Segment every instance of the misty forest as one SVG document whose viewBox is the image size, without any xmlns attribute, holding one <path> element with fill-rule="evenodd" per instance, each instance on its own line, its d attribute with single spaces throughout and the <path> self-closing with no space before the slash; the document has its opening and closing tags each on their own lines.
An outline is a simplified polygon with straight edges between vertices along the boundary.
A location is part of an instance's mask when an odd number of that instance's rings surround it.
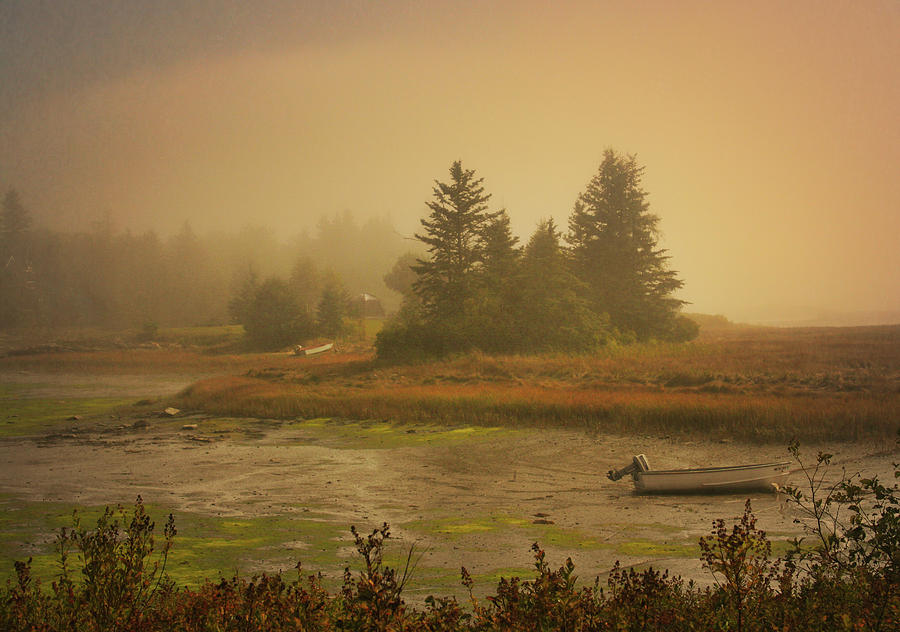
<svg viewBox="0 0 900 632">
<path fill-rule="evenodd" d="M 116 233 L 108 220 L 97 222 L 86 233 L 66 234 L 33 228 L 28 210 L 14 188 L 3 199 L 0 327 L 140 327 L 148 336 L 159 326 L 221 325 L 230 322 L 242 325 L 252 348 L 277 349 L 318 337 L 341 338 L 357 333 L 347 320 L 383 315 L 403 297 L 398 313 L 378 336 L 377 348 L 380 358 L 411 358 L 477 349 L 490 353 L 528 353 L 554 351 L 589 351 L 610 341 L 689 340 L 697 336 L 697 324 L 678 314 L 684 302 L 672 296 L 683 284 L 668 267 L 666 251 L 657 245 L 657 216 L 651 213 L 641 183 L 642 168 L 634 157 L 607 150 L 598 172 L 578 198 L 565 237 L 550 218 L 541 222 L 523 247 L 511 231 L 507 209 L 491 210 L 483 180 L 456 160 L 451 167 L 449 182 L 436 181 L 416 249 L 383 219 L 357 224 L 351 212 L 319 221 L 315 236 L 301 235 L 284 244 L 265 228 L 249 228 L 238 234 L 195 235 L 188 224 L 166 241 L 153 234 Z"/>
<path fill-rule="evenodd" d="M 6 329 L 26 326 L 131 328 L 212 325 L 226 325 L 232 316 L 243 322 L 248 316 L 240 306 L 241 299 L 264 283 L 277 284 L 287 305 L 278 316 L 290 321 L 297 318 L 315 320 L 316 309 L 327 286 L 344 298 L 350 288 L 383 296 L 387 306 L 392 304 L 381 277 L 407 245 L 386 220 L 372 220 L 360 225 L 350 212 L 320 220 L 313 237 L 302 233 L 286 244 L 267 228 L 250 226 L 238 233 L 214 233 L 202 237 L 195 234 L 187 222 L 179 233 L 164 239 L 152 232 L 139 235 L 116 231 L 110 220 L 95 222 L 82 233 L 68 234 L 32 226 L 26 203 L 14 190 L 8 191 L 3 202 L 2 326 Z M 287 344 L 296 340 L 276 340 L 275 344 Z M 308 330 L 301 330 L 300 338 L 312 333 Z"/>
</svg>

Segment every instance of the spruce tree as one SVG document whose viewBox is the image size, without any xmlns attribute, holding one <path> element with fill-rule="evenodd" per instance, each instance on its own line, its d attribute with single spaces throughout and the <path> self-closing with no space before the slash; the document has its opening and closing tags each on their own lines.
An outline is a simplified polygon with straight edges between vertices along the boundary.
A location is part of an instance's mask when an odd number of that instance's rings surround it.
<svg viewBox="0 0 900 632">
<path fill-rule="evenodd" d="M 450 169 L 450 183 L 435 181 L 432 200 L 427 203 L 431 215 L 421 221 L 424 232 L 415 236 L 427 246 L 429 258 L 419 260 L 414 269 L 418 275 L 414 288 L 430 321 L 437 326 L 448 326 L 462 333 L 477 293 L 477 276 L 484 259 L 484 230 L 499 215 L 488 211 L 487 203 L 491 196 L 484 191 L 483 178 L 476 178 L 474 170 L 464 170 L 460 161 L 455 161 Z"/>
<path fill-rule="evenodd" d="M 249 320 L 260 284 L 258 274 L 252 266 L 242 273 L 239 281 L 237 277 L 233 283 L 235 287 L 233 295 L 228 304 L 228 312 L 232 323 L 244 325 Z"/>
<path fill-rule="evenodd" d="M 511 233 L 510 220 L 506 209 L 501 209 L 485 227 L 482 234 L 483 244 L 483 269 L 482 274 L 483 284 L 495 288 L 506 284 L 505 282 L 514 273 L 521 253 L 518 244 L 518 238 Z"/>
<path fill-rule="evenodd" d="M 30 228 L 32 223 L 32 219 L 30 214 L 24 206 L 18 193 L 15 189 L 11 189 L 5 194 L 2 205 L 2 212 L 0 212 L 0 235 L 11 243 L 15 238 L 19 236 Z"/>
<path fill-rule="evenodd" d="M 343 320 L 349 314 L 350 296 L 341 282 L 335 278 L 330 278 L 325 284 L 317 310 L 317 324 L 319 332 L 324 335 L 333 338 L 341 337 L 346 332 L 346 327 Z"/>
<path fill-rule="evenodd" d="M 651 213 L 641 181 L 644 170 L 633 155 L 623 156 L 608 148 L 599 169 L 577 201 L 569 223 L 569 240 L 575 272 L 588 286 L 595 309 L 608 315 L 613 326 L 621 332 L 634 334 L 638 339 L 670 338 L 675 318 L 684 301 L 671 297 L 683 284 L 676 272 L 669 270 L 667 251 L 657 246 L 659 217 Z"/>
<path fill-rule="evenodd" d="M 518 346 L 520 335 L 516 314 L 520 293 L 520 287 L 517 281 L 521 255 L 517 237 L 512 234 L 509 217 L 505 209 L 501 209 L 483 231 L 483 260 L 479 275 L 478 294 L 473 309 L 473 319 L 476 324 L 473 343 L 484 351 L 511 352 Z"/>
<path fill-rule="evenodd" d="M 28 234 L 32 221 L 29 211 L 25 208 L 17 191 L 10 188 L 3 198 L 0 214 L 0 327 L 15 326 L 27 324 L 35 325 L 38 314 L 38 294 L 31 254 L 32 240 Z"/>
<path fill-rule="evenodd" d="M 313 335 L 315 326 L 311 318 L 304 312 L 287 282 L 273 276 L 257 286 L 251 303 L 248 307 L 243 324 L 249 339 L 259 349 L 274 349 L 296 344 Z"/>
<path fill-rule="evenodd" d="M 541 221 L 524 250 L 519 278 L 520 302 L 517 312 L 521 350 L 526 352 L 545 351 L 585 351 L 596 347 L 604 340 L 607 326 L 603 319 L 591 310 L 585 287 L 572 273 L 564 251 L 560 243 L 560 235 L 552 219 Z"/>
<path fill-rule="evenodd" d="M 396 259 L 394 264 L 389 272 L 383 276 L 384 284 L 390 289 L 400 294 L 405 297 L 412 293 L 413 286 L 417 278 L 414 268 L 418 262 L 418 258 L 413 252 L 407 252 Z"/>
<path fill-rule="evenodd" d="M 313 258 L 308 256 L 300 256 L 296 260 L 292 268 L 289 282 L 303 311 L 311 317 L 321 297 L 325 282 L 324 276 L 319 270 Z"/>
</svg>

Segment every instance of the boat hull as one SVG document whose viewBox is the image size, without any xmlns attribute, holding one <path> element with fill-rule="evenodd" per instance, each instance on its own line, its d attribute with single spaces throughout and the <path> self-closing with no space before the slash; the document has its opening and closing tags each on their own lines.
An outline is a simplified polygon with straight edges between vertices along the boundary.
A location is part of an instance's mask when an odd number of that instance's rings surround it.
<svg viewBox="0 0 900 632">
<path fill-rule="evenodd" d="M 333 347 L 333 343 L 327 343 L 319 346 L 303 349 L 303 354 L 306 356 L 311 356 L 315 355 L 331 350 Z"/>
<path fill-rule="evenodd" d="M 702 468 L 679 470 L 655 470 L 632 473 L 635 490 L 640 493 L 714 493 L 756 491 L 776 491 L 778 485 L 783 484 L 790 471 L 790 462 L 784 462 L 738 466 Z"/>
</svg>

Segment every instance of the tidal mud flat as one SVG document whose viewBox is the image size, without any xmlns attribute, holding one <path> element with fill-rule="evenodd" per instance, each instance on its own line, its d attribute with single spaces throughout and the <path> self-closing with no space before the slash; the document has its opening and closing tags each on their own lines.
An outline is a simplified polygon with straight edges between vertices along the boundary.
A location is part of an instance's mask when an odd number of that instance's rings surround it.
<svg viewBox="0 0 900 632">
<path fill-rule="evenodd" d="M 788 456 L 786 446 L 643 436 L 597 435 L 562 429 L 521 429 L 338 420 L 280 420 L 223 418 L 197 413 L 159 416 L 157 402 L 50 422 L 25 435 L 4 437 L 0 443 L 0 496 L 5 506 L 3 557 L 9 575 L 13 560 L 37 555 L 51 569 L 52 529 L 71 508 L 133 503 L 138 494 L 159 513 L 158 524 L 170 510 L 181 525 L 176 543 L 175 576 L 192 582 L 217 573 L 289 570 L 300 560 L 305 568 L 336 579 L 345 566 L 356 562 L 349 527 L 354 525 L 363 532 L 389 522 L 393 535 L 390 553 L 399 562 L 413 545 L 419 562 L 410 587 L 410 596 L 455 592 L 462 564 L 477 578 L 531 574 L 531 543 L 539 542 L 553 565 L 572 557 L 583 580 L 606 574 L 617 560 L 624 566 L 654 566 L 705 584 L 712 579 L 698 560 L 697 538 L 708 533 L 715 518 L 736 519 L 744 509 L 747 494 L 646 496 L 634 494 L 629 481 L 609 482 L 604 472 L 627 463 L 633 453 L 645 453 L 655 469 L 782 460 Z M 857 471 L 890 479 L 897 445 L 858 444 L 801 446 L 811 462 L 819 449 L 835 453 L 832 477 Z M 796 511 L 780 493 L 749 495 L 760 525 L 777 545 L 801 533 Z M 55 519 L 41 518 L 39 508 L 51 508 Z M 790 483 L 802 484 L 802 474 L 794 474 Z M 173 383 L 167 380 L 156 386 L 168 389 Z M 144 396 L 154 389 L 145 382 Z M 38 395 L 48 395 L 46 382 Z"/>
</svg>

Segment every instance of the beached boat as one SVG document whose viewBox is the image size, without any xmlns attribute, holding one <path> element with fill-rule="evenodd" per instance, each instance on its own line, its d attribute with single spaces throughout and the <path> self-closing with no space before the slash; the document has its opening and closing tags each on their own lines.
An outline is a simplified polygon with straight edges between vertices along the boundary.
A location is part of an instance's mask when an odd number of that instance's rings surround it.
<svg viewBox="0 0 900 632">
<path fill-rule="evenodd" d="M 295 355 L 311 356 L 331 350 L 335 343 L 326 343 L 310 347 L 297 346 L 294 351 Z"/>
<path fill-rule="evenodd" d="M 652 470 L 645 456 L 642 454 L 634 456 L 631 464 L 619 470 L 610 470 L 607 475 L 610 480 L 618 480 L 626 475 L 631 474 L 635 490 L 642 493 L 700 493 L 762 491 L 776 491 L 790 472 L 790 461 L 745 465 L 698 468 L 674 470 Z"/>
</svg>

